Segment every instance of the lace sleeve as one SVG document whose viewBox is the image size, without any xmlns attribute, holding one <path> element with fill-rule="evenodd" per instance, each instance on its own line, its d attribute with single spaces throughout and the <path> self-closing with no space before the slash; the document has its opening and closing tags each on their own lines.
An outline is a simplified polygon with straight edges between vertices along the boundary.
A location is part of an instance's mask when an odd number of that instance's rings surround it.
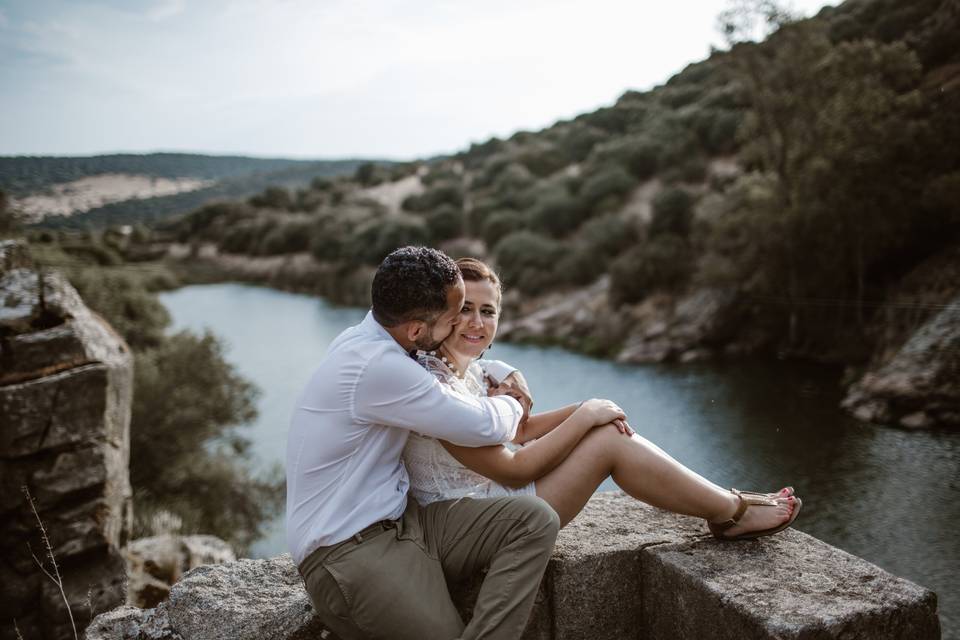
<svg viewBox="0 0 960 640">
<path fill-rule="evenodd" d="M 418 363 L 422 366 L 442 383 L 450 385 L 453 384 L 456 377 L 452 371 L 440 358 L 421 352 L 417 356 Z"/>
</svg>

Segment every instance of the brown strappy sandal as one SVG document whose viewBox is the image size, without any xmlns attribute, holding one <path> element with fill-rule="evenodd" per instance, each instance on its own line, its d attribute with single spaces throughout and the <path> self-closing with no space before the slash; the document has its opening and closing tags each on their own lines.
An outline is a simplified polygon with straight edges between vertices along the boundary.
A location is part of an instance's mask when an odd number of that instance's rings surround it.
<svg viewBox="0 0 960 640">
<path fill-rule="evenodd" d="M 738 524 L 740 520 L 750 506 L 778 506 L 778 502 L 770 496 L 777 495 L 732 489 L 731 492 L 739 498 L 739 504 L 737 510 L 729 520 L 719 523 L 707 522 L 709 530 L 715 538 L 726 541 L 745 540 L 754 539 L 775 534 L 791 526 L 799 514 L 802 504 L 799 498 L 791 494 L 795 501 L 792 515 L 787 521 L 776 527 L 758 531 L 753 531 L 730 537 L 723 535 L 723 532 Z"/>
</svg>

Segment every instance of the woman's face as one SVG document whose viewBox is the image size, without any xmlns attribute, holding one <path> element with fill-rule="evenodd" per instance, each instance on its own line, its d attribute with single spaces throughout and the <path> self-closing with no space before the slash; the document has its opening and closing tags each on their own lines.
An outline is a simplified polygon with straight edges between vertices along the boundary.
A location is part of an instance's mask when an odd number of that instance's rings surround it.
<svg viewBox="0 0 960 640">
<path fill-rule="evenodd" d="M 495 336 L 497 330 L 499 313 L 499 298 L 497 289 L 490 281 L 465 281 L 466 294 L 459 321 L 450 337 L 444 343 L 448 348 L 465 355 L 475 358 L 488 348 Z"/>
</svg>

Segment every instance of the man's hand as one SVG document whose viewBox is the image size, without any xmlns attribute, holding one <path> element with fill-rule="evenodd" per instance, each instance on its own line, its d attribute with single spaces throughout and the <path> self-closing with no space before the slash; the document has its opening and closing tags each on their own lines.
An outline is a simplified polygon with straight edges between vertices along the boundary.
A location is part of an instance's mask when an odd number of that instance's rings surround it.
<svg viewBox="0 0 960 640">
<path fill-rule="evenodd" d="M 521 394 L 525 397 L 530 409 L 532 409 L 533 403 L 533 399 L 527 382 L 521 372 L 518 370 L 513 372 L 504 379 L 501 384 L 507 385 Z M 520 404 L 525 404 L 522 400 Z"/>
<path fill-rule="evenodd" d="M 525 380 L 519 372 L 514 372 L 497 386 L 491 386 L 487 395 L 493 396 L 498 395 L 509 395 L 519 402 L 523 410 L 523 415 L 519 423 L 523 425 L 529 417 L 533 405 L 533 401 Z"/>
</svg>

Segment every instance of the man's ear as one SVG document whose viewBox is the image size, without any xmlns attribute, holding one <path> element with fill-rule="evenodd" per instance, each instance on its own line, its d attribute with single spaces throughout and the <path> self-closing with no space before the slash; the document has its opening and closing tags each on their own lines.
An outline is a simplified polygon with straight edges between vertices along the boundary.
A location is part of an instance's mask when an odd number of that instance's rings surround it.
<svg viewBox="0 0 960 640">
<path fill-rule="evenodd" d="M 420 338 L 425 335 L 427 327 L 425 322 L 418 320 L 413 320 L 406 323 L 405 333 L 408 340 L 415 343 Z"/>
</svg>

